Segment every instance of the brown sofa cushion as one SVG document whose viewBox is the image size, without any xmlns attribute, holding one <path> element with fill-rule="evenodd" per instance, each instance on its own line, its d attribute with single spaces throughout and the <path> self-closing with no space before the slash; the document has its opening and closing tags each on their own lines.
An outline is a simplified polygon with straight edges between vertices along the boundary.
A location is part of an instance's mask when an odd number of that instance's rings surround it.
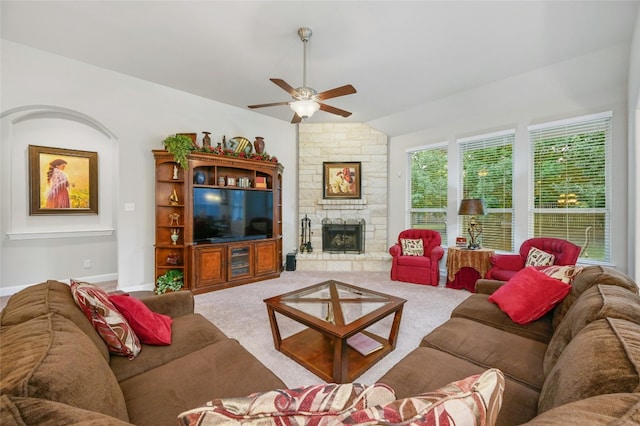
<svg viewBox="0 0 640 426">
<path fill-rule="evenodd" d="M 2 395 L 0 398 L 0 423 L 4 426 L 23 426 L 27 425 L 52 426 L 130 426 L 130 423 L 99 413 L 82 409 L 61 403 L 42 399 L 22 397 L 15 397 L 8 395 Z"/>
<path fill-rule="evenodd" d="M 151 371 L 133 377 L 120 383 L 126 402 L 131 423 L 142 425 L 171 425 L 177 423 L 177 417 L 180 413 L 200 406 L 212 399 L 245 396 L 253 393 L 288 387 L 235 340 L 226 339 L 194 351 L 180 358 L 160 366 Z M 149 392 L 153 392 L 153 397 L 149 397 Z M 145 347 L 142 352 L 149 349 Z"/>
<path fill-rule="evenodd" d="M 622 287 L 607 285 L 596 285 L 586 290 L 573 304 L 556 330 L 549 344 L 544 359 L 544 373 L 548 375 L 558 358 L 572 339 L 588 324 L 594 321 L 608 317 L 624 319 L 640 324 L 640 296 Z"/>
<path fill-rule="evenodd" d="M 513 322 L 506 313 L 501 310 L 497 305 L 489 301 L 487 294 L 472 294 L 452 311 L 451 317 L 465 318 L 471 320 L 514 334 L 545 343 L 550 341 L 553 331 L 551 325 L 552 314 L 550 313 L 535 321 L 529 324 L 524 325 L 520 325 Z"/>
<path fill-rule="evenodd" d="M 419 347 L 411 352 L 376 382 L 387 384 L 395 390 L 397 399 L 406 398 L 435 390 L 462 378 L 485 372 L 484 368 L 450 354 L 428 347 Z M 536 415 L 539 393 L 505 376 L 505 386 L 502 405 L 496 424 L 500 426 L 511 426 L 521 424 L 531 419 Z"/>
<path fill-rule="evenodd" d="M 109 353 L 106 345 L 100 336 L 74 301 L 69 285 L 56 281 L 51 280 L 35 285 L 22 290 L 11 297 L 2 311 L 0 318 L 0 325 L 16 325 L 34 318 L 51 313 L 56 313 L 72 321 L 88 336 L 98 349 L 105 360 L 109 361 Z"/>
<path fill-rule="evenodd" d="M 1 380 L 0 387 L 1 393 L 21 397 L 43 398 L 102 413 L 128 421 L 127 409 L 123 395 L 107 363 L 87 336 L 71 321 L 57 314 L 48 314 L 11 326 L 3 326 L 0 330 L 1 343 L 0 348 L 0 359 L 12 361 L 0 363 Z"/>
<path fill-rule="evenodd" d="M 116 378 L 120 382 L 184 356 L 196 350 L 221 340 L 229 339 L 226 335 L 200 314 L 192 314 L 175 318 L 172 327 L 172 344 L 168 346 L 161 346 L 143 345 L 140 353 L 134 360 L 112 355 L 110 365 Z"/>
<path fill-rule="evenodd" d="M 538 403 L 538 412 L 544 412 L 561 405 L 601 394 L 640 391 L 640 325 L 621 319 L 607 318 L 591 322 L 572 340 L 562 353 L 548 375 L 543 386 Z"/>
<path fill-rule="evenodd" d="M 554 331 L 558 327 L 560 323 L 573 304 L 581 294 L 591 287 L 598 284 L 614 285 L 626 288 L 633 292 L 638 293 L 638 287 L 630 277 L 612 268 L 607 268 L 600 266 L 588 266 L 583 269 L 581 273 L 576 276 L 572 282 L 572 287 L 569 293 L 559 305 L 554 309 L 552 324 Z"/>
<path fill-rule="evenodd" d="M 531 421 L 524 425 L 539 426 L 547 425 L 551 426 L 564 425 L 635 425 L 640 424 L 640 393 L 619 393 L 596 396 L 560 406 L 539 415 Z"/>
<path fill-rule="evenodd" d="M 542 386 L 544 379 L 542 368 L 542 361 L 547 346 L 543 343 L 507 332 L 473 321 L 461 318 L 453 318 L 437 328 L 422 340 L 421 346 L 428 346 L 451 354 L 487 369 L 492 368 L 498 368 L 507 377 L 539 392 Z M 517 356 L 514 356 L 514 348 L 517 348 Z"/>
</svg>

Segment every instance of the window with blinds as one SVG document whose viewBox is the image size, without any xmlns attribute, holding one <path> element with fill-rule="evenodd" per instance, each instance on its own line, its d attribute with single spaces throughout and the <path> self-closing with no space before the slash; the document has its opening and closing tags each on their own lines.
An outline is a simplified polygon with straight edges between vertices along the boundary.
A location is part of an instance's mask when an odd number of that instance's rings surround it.
<svg viewBox="0 0 640 426">
<path fill-rule="evenodd" d="M 611 138 L 611 125 L 612 111 L 566 120 L 535 125 L 528 128 L 530 140 L 532 165 L 533 171 L 530 184 L 529 234 L 535 237 L 555 237 L 568 240 L 582 247 L 581 259 L 589 259 L 605 262 L 610 262 L 610 227 L 609 200 L 610 174 L 609 165 Z"/>
<path fill-rule="evenodd" d="M 475 219 L 482 224 L 483 231 L 479 239 L 483 247 L 491 248 L 496 250 L 513 251 L 513 145 L 515 137 L 515 128 L 499 132 L 458 139 L 460 170 L 460 186 L 462 198 L 484 198 L 488 213 Z M 463 216 L 459 222 L 459 235 L 469 238 L 467 231 L 471 217 Z"/>
<path fill-rule="evenodd" d="M 447 146 L 437 146 L 410 152 L 408 154 L 408 168 L 410 172 L 410 196 L 407 223 L 408 228 L 431 229 L 440 232 L 443 246 L 447 245 L 446 221 L 447 207 Z"/>
</svg>

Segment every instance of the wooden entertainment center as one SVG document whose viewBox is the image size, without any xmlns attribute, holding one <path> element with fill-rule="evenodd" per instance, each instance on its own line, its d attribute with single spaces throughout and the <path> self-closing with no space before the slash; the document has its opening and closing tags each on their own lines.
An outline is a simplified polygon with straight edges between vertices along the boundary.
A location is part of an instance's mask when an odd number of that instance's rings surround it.
<svg viewBox="0 0 640 426">
<path fill-rule="evenodd" d="M 283 266 L 282 245 L 282 165 L 277 163 L 202 152 L 192 152 L 188 157 L 188 166 L 185 170 L 178 166 L 173 156 L 165 150 L 153 150 L 156 168 L 155 195 L 155 279 L 170 270 L 182 270 L 184 275 L 184 287 L 197 294 L 243 284 L 279 277 Z M 220 208 L 215 206 L 222 206 L 232 214 L 224 215 L 224 224 L 207 217 L 206 231 L 201 231 L 200 213 L 216 213 Z M 242 199 L 258 198 L 267 206 L 261 211 L 252 211 L 250 216 L 243 213 Z M 199 206 L 194 212 L 197 202 L 211 198 L 213 207 Z"/>
</svg>

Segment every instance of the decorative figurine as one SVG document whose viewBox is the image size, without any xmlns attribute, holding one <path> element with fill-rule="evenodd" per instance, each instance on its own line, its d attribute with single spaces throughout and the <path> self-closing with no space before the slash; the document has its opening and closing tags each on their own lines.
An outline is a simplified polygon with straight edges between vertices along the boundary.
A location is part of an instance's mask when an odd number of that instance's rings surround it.
<svg viewBox="0 0 640 426">
<path fill-rule="evenodd" d="M 170 222 L 170 226 L 177 225 L 175 226 L 179 226 L 179 222 L 180 214 L 175 212 L 171 212 L 173 213 L 169 213 Z"/>
<path fill-rule="evenodd" d="M 201 132 L 205 135 L 203 138 L 203 147 L 206 148 L 210 148 L 211 146 L 211 140 L 209 135 L 212 133 L 205 131 Z"/>
<path fill-rule="evenodd" d="M 170 204 L 173 205 L 177 205 L 179 204 L 179 200 L 176 189 L 174 187 L 173 190 L 169 198 Z"/>
<path fill-rule="evenodd" d="M 178 168 L 175 164 L 173 167 L 173 174 L 172 179 L 174 180 L 178 180 Z"/>
</svg>

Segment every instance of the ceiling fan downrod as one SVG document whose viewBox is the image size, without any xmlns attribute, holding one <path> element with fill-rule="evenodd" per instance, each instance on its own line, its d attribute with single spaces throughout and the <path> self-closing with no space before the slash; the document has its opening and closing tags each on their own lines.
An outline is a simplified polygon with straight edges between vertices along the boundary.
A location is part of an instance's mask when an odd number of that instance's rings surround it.
<svg viewBox="0 0 640 426">
<path fill-rule="evenodd" d="M 307 48 L 307 44 L 312 34 L 312 29 L 305 27 L 303 27 L 298 29 L 298 34 L 300 38 L 303 43 L 303 87 L 306 87 L 307 83 L 306 82 L 306 76 Z"/>
<path fill-rule="evenodd" d="M 312 34 L 312 30 L 307 27 L 302 27 L 298 29 L 298 33 L 299 37 L 303 43 L 303 73 L 302 86 L 296 89 L 296 92 L 298 93 L 297 100 L 310 100 L 317 101 L 317 92 L 313 89 L 307 86 L 307 43 L 310 39 Z"/>
</svg>

